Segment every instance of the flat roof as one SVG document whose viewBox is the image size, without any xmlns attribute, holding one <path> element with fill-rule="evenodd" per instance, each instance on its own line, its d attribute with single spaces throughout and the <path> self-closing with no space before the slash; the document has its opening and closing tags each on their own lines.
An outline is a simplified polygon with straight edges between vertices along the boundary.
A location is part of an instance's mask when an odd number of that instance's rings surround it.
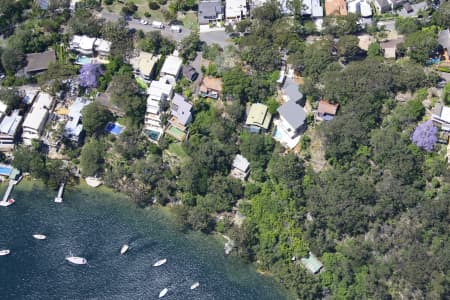
<svg viewBox="0 0 450 300">
<path fill-rule="evenodd" d="M 318 260 L 316 256 L 315 256 L 310 252 L 309 251 L 309 256 L 304 258 L 301 258 L 301 262 L 311 273 L 315 274 L 320 271 L 320 270 L 323 266 L 323 264 Z"/>
<path fill-rule="evenodd" d="M 241 17 L 241 13 L 245 16 L 246 16 L 248 12 L 247 7 L 247 1 L 245 0 L 226 0 L 225 11 L 226 18 L 232 18 Z"/>
<path fill-rule="evenodd" d="M 15 136 L 18 126 L 22 120 L 23 117 L 19 115 L 19 110 L 15 110 L 9 116 L 5 116 L 0 124 L 0 133 L 5 134 L 7 134 L 11 136 Z"/>
<path fill-rule="evenodd" d="M 159 56 L 154 56 L 153 54 L 146 52 L 141 51 L 139 55 L 139 56 L 130 59 L 130 63 L 133 67 L 134 69 L 139 70 L 139 72 L 143 75 L 149 75 L 152 71 L 155 65 L 158 61 L 159 60 Z"/>
<path fill-rule="evenodd" d="M 48 115 L 48 111 L 53 103 L 53 97 L 47 93 L 40 92 L 37 97 L 30 111 L 25 118 L 23 125 L 25 127 L 31 128 L 37 130 L 41 127 L 42 122 L 44 122 Z"/>
<path fill-rule="evenodd" d="M 296 102 L 291 100 L 287 102 L 281 106 L 277 109 L 281 117 L 282 117 L 288 122 L 290 126 L 296 129 L 300 128 L 304 123 L 306 119 L 306 113 L 302 106 L 301 106 L 297 103 Z"/>
<path fill-rule="evenodd" d="M 267 130 L 269 127 L 271 119 L 271 115 L 268 111 L 268 109 L 266 105 L 259 103 L 254 103 L 251 107 L 246 121 L 246 125 L 255 125 L 263 128 Z"/>
<path fill-rule="evenodd" d="M 171 56 L 167 56 L 161 69 L 160 73 L 162 74 L 166 74 L 174 76 L 178 75 L 182 66 L 182 60 L 181 58 L 176 56 L 170 55 Z"/>
<path fill-rule="evenodd" d="M 239 154 L 237 154 L 233 161 L 232 166 L 234 168 L 236 168 L 245 172 L 248 170 L 250 164 L 246 158 Z"/>
<path fill-rule="evenodd" d="M 170 97 L 172 93 L 172 85 L 165 82 L 165 81 L 160 80 L 158 81 L 153 81 L 150 83 L 150 87 L 148 88 L 147 92 L 149 95 L 148 99 L 154 99 L 159 101 L 162 100 L 164 94 L 166 97 Z"/>
</svg>

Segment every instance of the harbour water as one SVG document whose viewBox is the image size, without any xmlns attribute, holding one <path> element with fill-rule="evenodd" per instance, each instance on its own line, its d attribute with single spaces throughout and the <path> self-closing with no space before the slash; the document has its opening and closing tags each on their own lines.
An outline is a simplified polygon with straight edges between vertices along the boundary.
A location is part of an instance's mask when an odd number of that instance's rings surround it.
<svg viewBox="0 0 450 300">
<path fill-rule="evenodd" d="M 214 238 L 200 233 L 184 234 L 176 230 L 168 217 L 159 209 L 140 209 L 123 196 L 104 189 L 95 190 L 87 187 L 67 187 L 62 204 L 54 203 L 55 191 L 49 191 L 37 182 L 24 181 L 15 187 L 12 195 L 16 200 L 15 204 L 7 208 L 0 208 L 0 249 L 11 249 L 11 255 L 0 257 L 0 299 L 157 299 L 160 291 L 165 288 L 170 289 L 164 299 L 285 299 L 286 295 L 272 279 L 258 274 L 252 266 L 244 263 L 236 257 L 223 257 L 223 244 Z M 69 254 L 85 257 L 89 263 L 83 266 L 71 265 L 63 259 Z M 122 244 L 129 244 L 130 248 L 124 256 L 118 255 Z M 162 258 L 167 258 L 167 263 L 160 267 L 152 267 L 153 263 Z M 48 235 L 46 240 L 34 240 L 32 235 L 38 233 Z M 197 280 L 201 286 L 193 291 L 188 288 Z M 7 188 L 3 184 L 1 192 Z"/>
</svg>

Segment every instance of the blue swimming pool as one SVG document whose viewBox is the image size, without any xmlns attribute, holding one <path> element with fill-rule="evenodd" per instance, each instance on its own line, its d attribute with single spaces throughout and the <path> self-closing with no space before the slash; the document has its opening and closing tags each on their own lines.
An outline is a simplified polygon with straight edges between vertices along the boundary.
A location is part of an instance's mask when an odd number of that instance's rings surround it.
<svg viewBox="0 0 450 300">
<path fill-rule="evenodd" d="M 158 141 L 160 136 L 160 132 L 148 129 L 146 129 L 145 132 L 150 139 L 154 141 Z"/>
<path fill-rule="evenodd" d="M 7 176 L 9 176 L 12 171 L 12 167 L 4 166 L 0 166 L 0 175 Z"/>
<path fill-rule="evenodd" d="M 91 62 L 91 58 L 84 56 L 78 56 L 75 63 L 81 65 L 90 64 Z"/>
<path fill-rule="evenodd" d="M 109 133 L 116 135 L 120 135 L 123 131 L 125 127 L 120 125 L 116 123 L 113 123 L 109 122 L 106 127 L 105 130 Z"/>
</svg>

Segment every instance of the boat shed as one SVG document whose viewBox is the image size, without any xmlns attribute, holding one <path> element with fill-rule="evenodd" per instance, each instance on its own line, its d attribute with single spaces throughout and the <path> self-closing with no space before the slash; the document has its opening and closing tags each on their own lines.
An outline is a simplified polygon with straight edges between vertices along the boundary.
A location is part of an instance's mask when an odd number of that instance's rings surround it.
<svg viewBox="0 0 450 300">
<path fill-rule="evenodd" d="M 308 257 L 301 258 L 301 262 L 305 267 L 309 271 L 313 274 L 317 274 L 323 267 L 323 264 L 319 261 L 317 257 L 315 256 L 310 252 L 309 251 Z"/>
</svg>

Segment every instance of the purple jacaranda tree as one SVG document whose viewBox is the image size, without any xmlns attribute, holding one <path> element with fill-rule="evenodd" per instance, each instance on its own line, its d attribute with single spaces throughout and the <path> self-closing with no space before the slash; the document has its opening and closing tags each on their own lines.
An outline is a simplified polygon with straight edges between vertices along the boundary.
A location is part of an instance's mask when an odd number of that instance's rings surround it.
<svg viewBox="0 0 450 300">
<path fill-rule="evenodd" d="M 415 130 L 411 137 L 412 142 L 418 146 L 418 147 L 427 151 L 429 151 L 433 150 L 434 146 L 437 141 L 437 136 L 438 130 L 431 120 L 429 120 L 425 122 L 418 125 Z"/>
<path fill-rule="evenodd" d="M 79 78 L 78 76 L 80 86 L 83 87 L 88 88 L 92 88 L 97 87 L 98 82 L 98 78 L 102 73 L 101 65 L 97 64 L 86 64 L 81 67 Z"/>
</svg>

